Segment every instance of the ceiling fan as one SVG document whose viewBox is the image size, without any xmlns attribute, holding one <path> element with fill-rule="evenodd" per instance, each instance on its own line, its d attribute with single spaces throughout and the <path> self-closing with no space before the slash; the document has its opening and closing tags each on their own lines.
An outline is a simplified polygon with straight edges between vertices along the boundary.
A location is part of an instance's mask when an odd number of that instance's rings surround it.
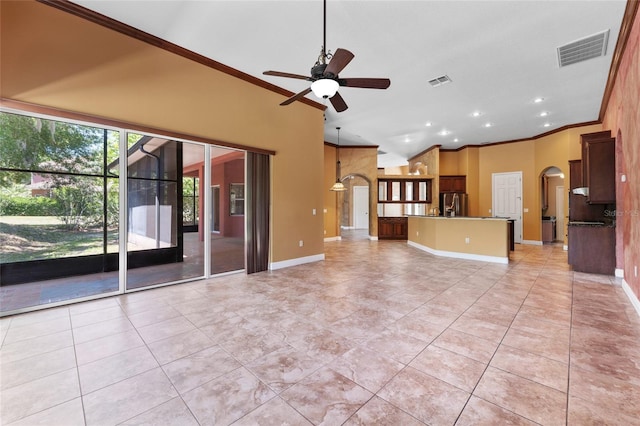
<svg viewBox="0 0 640 426">
<path fill-rule="evenodd" d="M 325 99 L 329 98 L 331 103 L 338 113 L 344 111 L 349 107 L 337 91 L 340 86 L 347 87 L 378 89 L 387 89 L 390 85 L 390 80 L 386 78 L 340 78 L 339 74 L 354 57 L 353 53 L 345 49 L 339 48 L 333 54 L 326 50 L 326 0 L 324 0 L 323 35 L 323 43 L 319 57 L 312 68 L 310 76 L 276 71 L 266 71 L 262 74 L 267 75 L 307 80 L 312 82 L 310 87 L 283 101 L 280 105 L 287 105 L 303 97 L 312 91 L 318 98 Z"/>
</svg>

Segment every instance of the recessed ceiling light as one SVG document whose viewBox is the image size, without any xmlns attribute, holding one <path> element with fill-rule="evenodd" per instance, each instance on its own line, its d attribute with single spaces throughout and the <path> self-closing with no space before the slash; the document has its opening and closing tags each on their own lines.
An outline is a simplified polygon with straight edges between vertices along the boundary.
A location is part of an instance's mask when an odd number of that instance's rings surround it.
<svg viewBox="0 0 640 426">
<path fill-rule="evenodd" d="M 477 111 L 476 111 L 471 114 L 473 117 L 477 117 L 481 115 L 481 113 Z"/>
<path fill-rule="evenodd" d="M 430 122 L 426 122 L 425 125 L 427 127 L 431 127 L 432 125 L 432 123 Z"/>
<path fill-rule="evenodd" d="M 451 132 L 447 130 L 443 130 L 438 133 L 438 134 L 442 136 L 445 136 L 451 133 Z"/>
<path fill-rule="evenodd" d="M 548 116 L 549 113 L 545 111 L 541 112 L 539 115 L 540 117 L 544 117 Z"/>
<path fill-rule="evenodd" d="M 536 98 L 532 101 L 535 103 L 540 103 L 544 101 L 544 98 L 540 97 Z"/>
<path fill-rule="evenodd" d="M 551 125 L 551 123 L 545 123 L 544 122 L 543 127 L 550 127 Z"/>
<path fill-rule="evenodd" d="M 459 142 L 459 140 L 460 139 L 457 138 L 453 139 L 453 142 Z"/>
<path fill-rule="evenodd" d="M 488 128 L 493 126 L 493 124 L 489 122 L 488 122 L 484 124 L 484 127 Z"/>
</svg>

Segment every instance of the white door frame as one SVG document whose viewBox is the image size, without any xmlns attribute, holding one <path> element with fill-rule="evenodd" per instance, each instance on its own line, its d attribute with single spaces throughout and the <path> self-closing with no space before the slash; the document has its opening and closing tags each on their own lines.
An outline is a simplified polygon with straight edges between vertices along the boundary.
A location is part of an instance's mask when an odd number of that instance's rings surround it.
<svg viewBox="0 0 640 426">
<path fill-rule="evenodd" d="M 523 243 L 523 225 L 522 214 L 523 210 L 522 191 L 522 171 L 517 171 L 515 172 L 492 173 L 492 215 L 495 216 L 499 215 L 498 208 L 498 199 L 496 187 L 496 181 L 497 179 L 511 176 L 517 178 L 518 185 L 515 187 L 516 191 L 513 196 L 513 200 L 515 211 L 513 214 L 507 215 L 509 218 L 514 220 L 514 243 Z"/>
</svg>

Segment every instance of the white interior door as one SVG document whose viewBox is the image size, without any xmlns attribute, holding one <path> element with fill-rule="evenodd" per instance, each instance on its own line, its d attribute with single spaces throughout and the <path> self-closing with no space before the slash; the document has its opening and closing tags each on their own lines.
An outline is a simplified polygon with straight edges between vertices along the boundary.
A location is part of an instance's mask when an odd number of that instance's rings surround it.
<svg viewBox="0 0 640 426">
<path fill-rule="evenodd" d="M 514 220 L 514 242 L 518 243 L 522 243 L 522 172 L 510 172 L 508 173 L 496 173 L 492 174 L 492 212 L 494 217 L 507 217 Z"/>
<path fill-rule="evenodd" d="M 556 240 L 564 241 L 564 223 L 565 219 L 564 212 L 565 189 L 564 186 L 556 186 Z"/>
<path fill-rule="evenodd" d="M 369 190 L 368 186 L 353 186 L 353 207 L 354 229 L 369 229 Z"/>
</svg>

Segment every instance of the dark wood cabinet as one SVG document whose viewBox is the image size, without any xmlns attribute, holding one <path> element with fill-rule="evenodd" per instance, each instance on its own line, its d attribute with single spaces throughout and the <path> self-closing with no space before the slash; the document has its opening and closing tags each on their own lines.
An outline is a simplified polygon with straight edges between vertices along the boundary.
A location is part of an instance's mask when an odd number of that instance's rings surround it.
<svg viewBox="0 0 640 426">
<path fill-rule="evenodd" d="M 568 225 L 568 232 L 569 245 L 568 250 L 568 262 L 574 271 L 600 274 L 613 275 L 615 272 L 615 227 L 611 226 L 590 226 Z"/>
<path fill-rule="evenodd" d="M 466 176 L 462 175 L 441 175 L 439 178 L 439 192 L 466 192 Z"/>
<path fill-rule="evenodd" d="M 609 137 L 605 139 L 591 138 L 583 138 L 587 135 L 582 135 L 583 173 L 583 184 L 589 188 L 589 194 L 586 200 L 591 204 L 606 204 L 615 203 L 615 140 Z"/>
<path fill-rule="evenodd" d="M 571 191 L 569 193 L 569 221 L 603 221 L 605 205 L 589 204 L 586 197 L 582 195 L 575 194 Z M 582 175 L 583 168 L 581 160 L 569 161 L 569 172 L 570 170 L 569 182 L 570 190 L 585 186 Z"/>
<path fill-rule="evenodd" d="M 408 240 L 408 217 L 378 217 L 378 238 L 382 240 Z"/>
</svg>

